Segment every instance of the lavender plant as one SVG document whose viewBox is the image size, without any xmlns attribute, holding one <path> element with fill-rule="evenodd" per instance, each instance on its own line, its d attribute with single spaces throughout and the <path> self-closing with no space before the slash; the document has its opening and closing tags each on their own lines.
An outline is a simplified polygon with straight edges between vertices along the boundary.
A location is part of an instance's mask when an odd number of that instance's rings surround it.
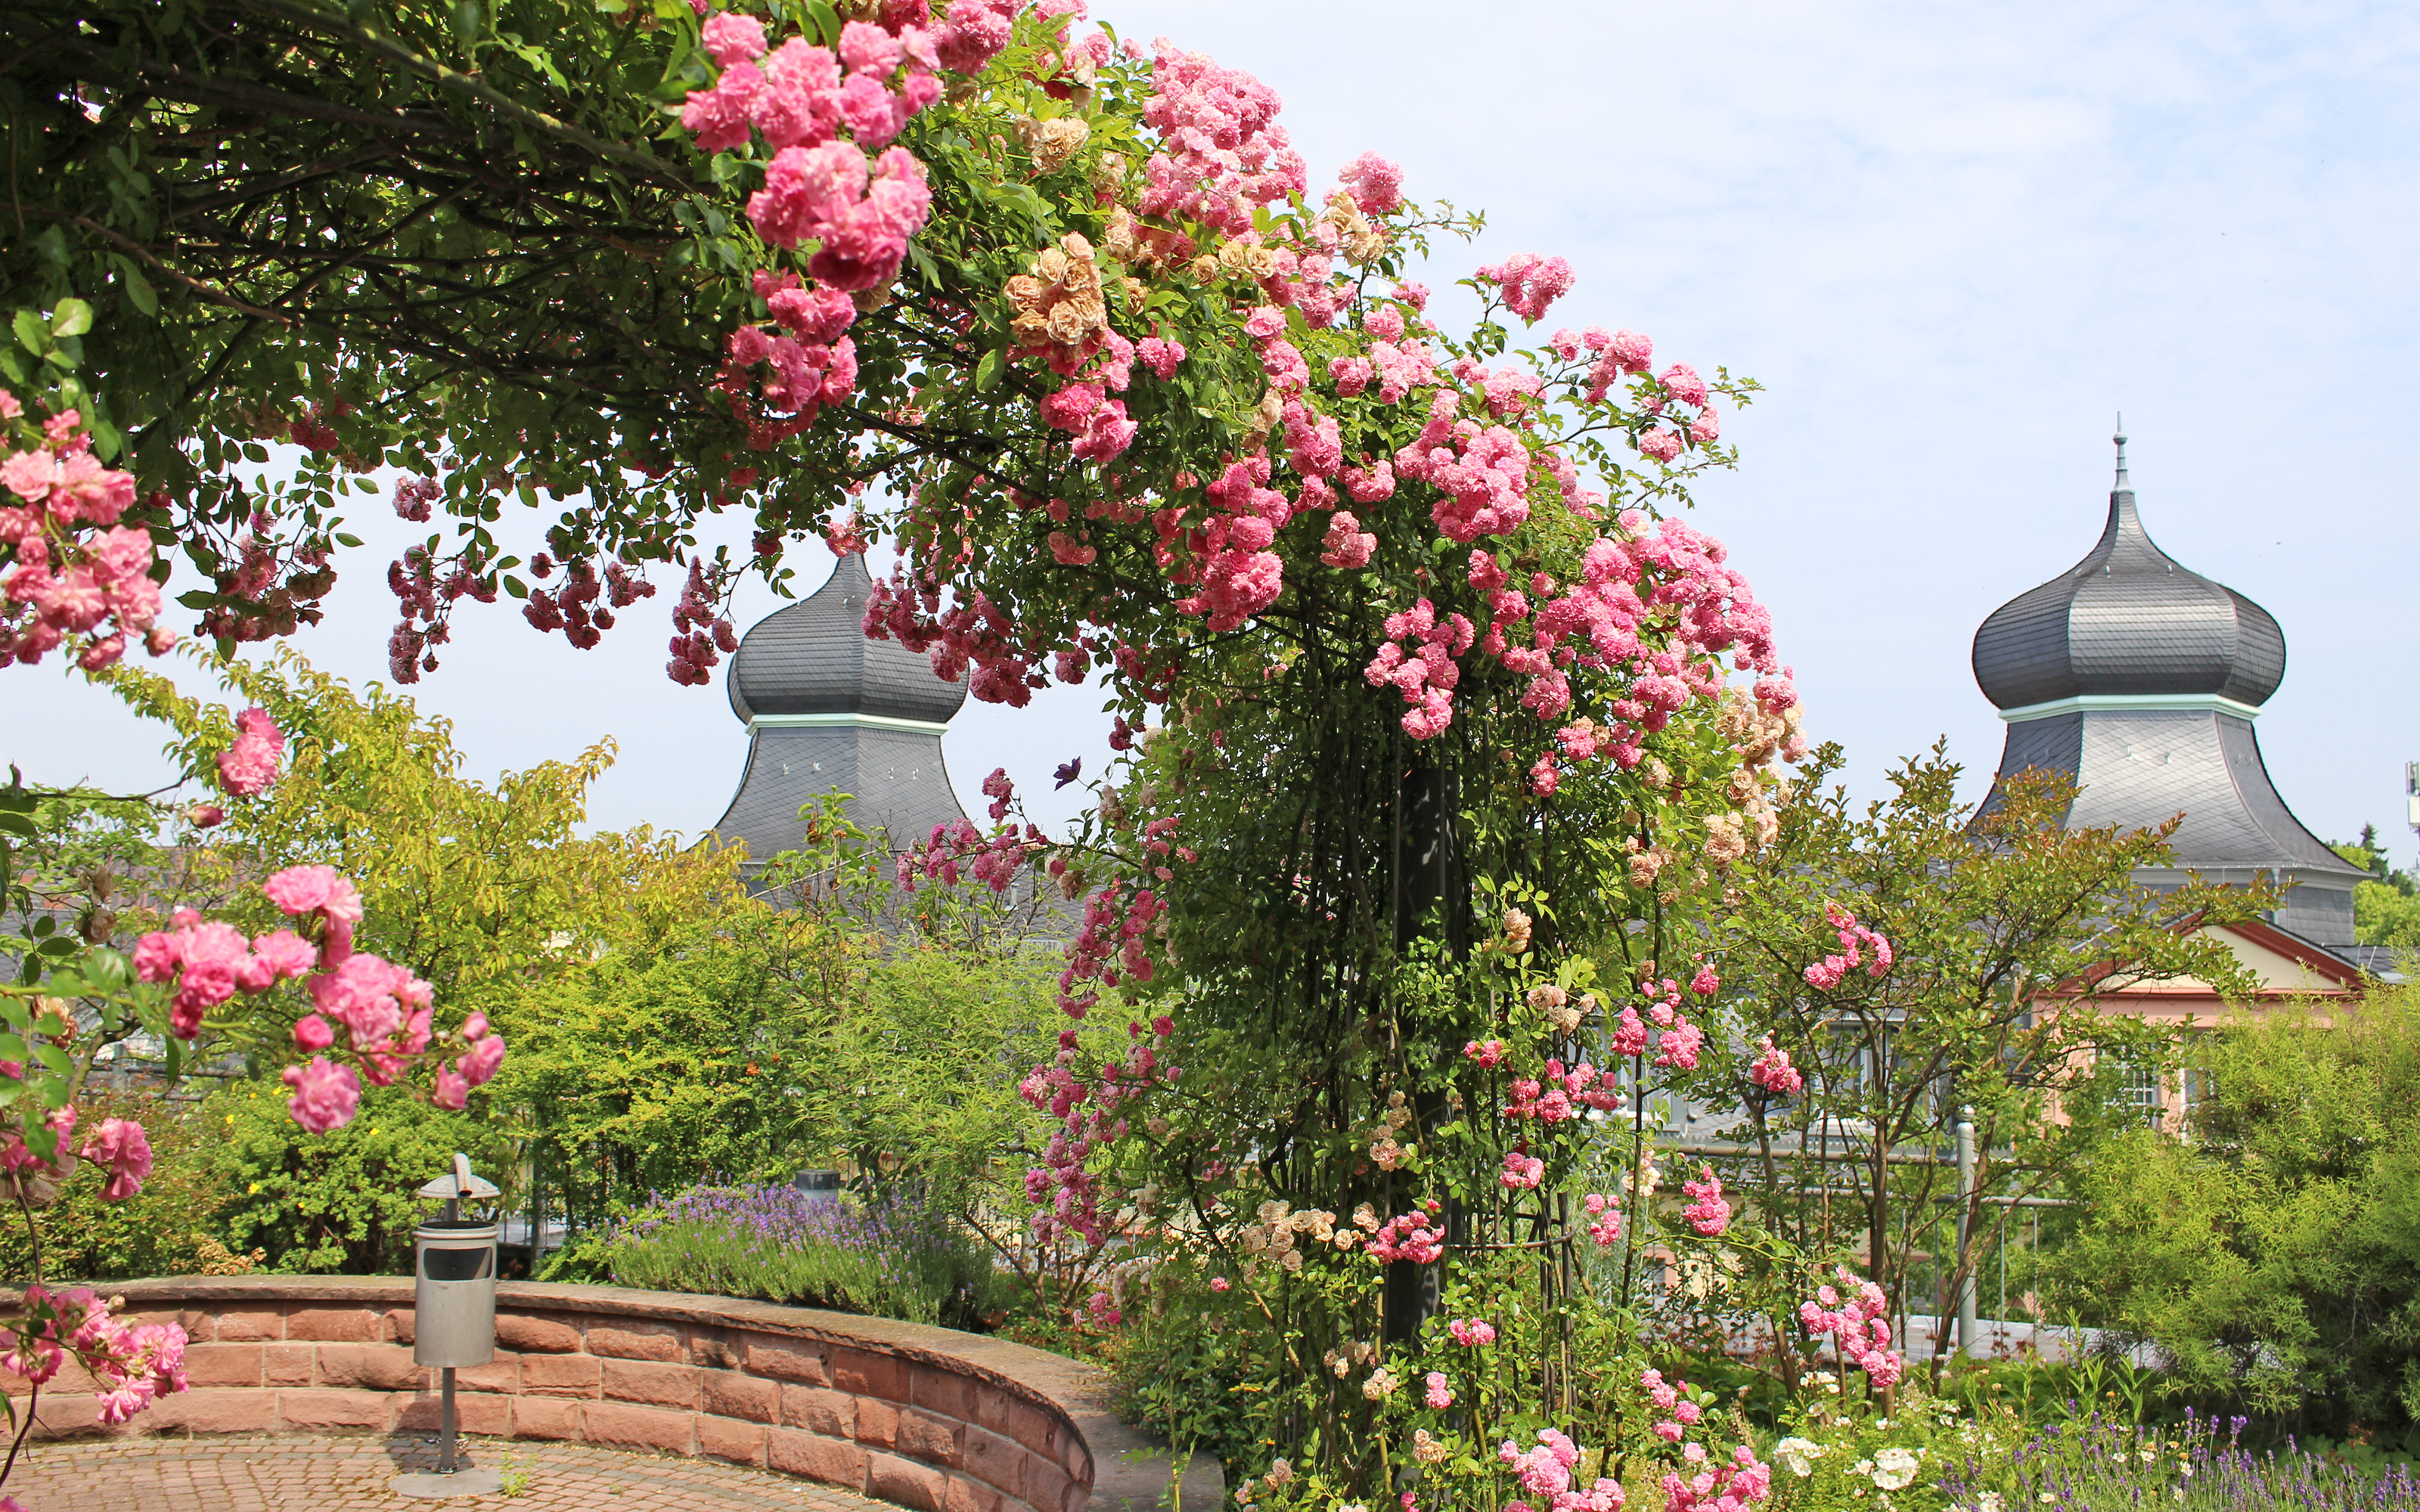
<svg viewBox="0 0 2420 1512">
<path fill-rule="evenodd" d="M 2247 1419 L 2203 1416 L 2188 1412 L 2181 1427 L 2149 1427 L 2105 1421 L 2098 1412 L 2048 1426 L 1997 1464 L 1978 1456 L 1943 1483 L 1948 1504 L 1966 1512 L 2043 1507 L 2068 1512 L 2102 1512 L 2158 1506 L 2191 1512 L 2420 1512 L 2420 1480 L 2408 1461 L 2370 1470 L 2338 1457 L 2308 1453 L 2289 1439 L 2285 1451 L 2253 1451 L 2241 1443 Z"/>
<path fill-rule="evenodd" d="M 655 1199 L 617 1226 L 604 1247 L 603 1267 L 617 1285 L 737 1296 L 962 1327 L 981 1321 L 990 1309 L 994 1277 L 988 1257 L 950 1212 L 902 1197 L 859 1203 L 812 1197 L 784 1185 L 700 1185 L 675 1197 Z"/>
</svg>

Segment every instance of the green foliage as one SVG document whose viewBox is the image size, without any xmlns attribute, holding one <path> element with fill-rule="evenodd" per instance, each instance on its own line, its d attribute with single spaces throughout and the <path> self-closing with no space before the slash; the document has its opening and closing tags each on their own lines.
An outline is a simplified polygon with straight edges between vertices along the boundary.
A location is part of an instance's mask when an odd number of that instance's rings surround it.
<svg viewBox="0 0 2420 1512">
<path fill-rule="evenodd" d="M 1716 940 L 1725 947 L 1726 1001 L 1744 1046 L 1772 1036 L 1807 1080 L 1804 1094 L 1784 1099 L 1753 1084 L 1738 1059 L 1716 1059 L 1693 1088 L 1710 1107 L 1737 1115 L 1736 1139 L 1752 1152 L 1727 1163 L 1752 1193 L 1758 1220 L 1808 1273 L 1843 1257 L 1876 1279 L 1900 1307 L 1939 1314 L 1957 1279 L 1951 1126 L 1971 1109 L 1979 1156 L 1970 1257 L 2003 1241 L 2019 1210 L 1979 1199 L 2051 1193 L 2095 1142 L 2143 1119 L 2121 1096 L 2120 1077 L 2137 1067 L 2164 1081 L 2175 1070 L 2172 1034 L 2104 1003 L 2109 995 L 2187 977 L 2241 992 L 2251 983 L 2222 942 L 2176 923 L 2219 924 L 2260 905 L 2257 894 L 2199 886 L 2156 894 L 2133 884 L 2133 870 L 2163 862 L 2168 829 L 2067 828 L 2072 787 L 2033 771 L 2001 781 L 1983 813 L 1956 801 L 1960 767 L 1938 748 L 1893 772 L 1894 794 L 1859 810 L 1824 783 L 1841 761 L 1837 747 L 1820 750 L 1782 815 L 1780 836 L 1738 879 Z M 1811 986 L 1806 970 L 1843 949 L 1823 910 L 1837 903 L 1891 941 L 1898 960 L 1885 976 L 1854 969 L 1833 989 Z M 1780 1338 L 1808 1285 L 1803 1280 L 1763 1295 L 1767 1321 Z M 1915 1286 L 1920 1255 L 1934 1287 Z M 1828 1162 L 1792 1158 L 1800 1150 L 1832 1152 Z"/>
<path fill-rule="evenodd" d="M 2381 946 L 2407 952 L 2420 952 L 2420 891 L 2411 872 L 2394 869 L 2373 825 L 2365 825 L 2357 843 L 2334 842 L 2331 847 L 2345 859 L 2373 873 L 2376 880 L 2355 885 L 2354 901 L 2356 942 L 2368 946 Z"/>
<path fill-rule="evenodd" d="M 587 789 L 612 764 L 610 742 L 576 758 L 503 774 L 492 788 L 464 777 L 451 725 L 374 683 L 360 692 L 283 646 L 263 664 L 206 656 L 205 666 L 243 698 L 267 709 L 288 738 L 286 771 L 265 795 L 228 802 L 225 825 L 190 838 L 215 865 L 216 896 L 192 886 L 183 901 L 256 931 L 279 920 L 256 883 L 281 867 L 323 863 L 356 882 L 366 912 L 355 946 L 409 967 L 435 987 L 440 1011 L 496 1010 L 536 981 L 615 940 L 645 936 L 706 910 L 736 888 L 736 855 L 710 847 L 685 849 L 645 828 L 582 838 Z M 233 737 L 231 713 L 183 695 L 159 675 L 123 665 L 109 673 L 113 688 L 135 709 L 172 727 L 171 754 L 196 770 Z"/>
<path fill-rule="evenodd" d="M 898 1196 L 864 1203 L 813 1199 L 785 1186 L 703 1187 L 641 1209 L 608 1233 L 594 1237 L 566 1260 L 618 1286 L 745 1297 L 962 1328 L 982 1328 L 996 1320 L 998 1279 L 988 1253 L 949 1209 Z"/>
<path fill-rule="evenodd" d="M 140 1193 L 121 1202 L 106 1202 L 100 1196 L 106 1174 L 83 1162 L 60 1186 L 55 1201 L 39 1214 L 40 1274 L 47 1282 L 91 1281 L 201 1273 L 207 1266 L 225 1263 L 226 1251 L 217 1243 L 227 1189 L 212 1160 L 222 1144 L 218 1129 L 194 1102 L 178 1103 L 148 1094 L 89 1093 L 77 1103 L 85 1125 L 113 1117 L 139 1119 L 147 1131 L 156 1165 Z M 28 1226 L 12 1212 L 0 1222 L 0 1278 L 21 1286 L 36 1275 Z"/>
<path fill-rule="evenodd" d="M 311 1134 L 293 1123 L 278 1088 L 259 1083 L 237 1083 L 203 1102 L 197 1115 L 218 1147 L 210 1164 L 225 1195 L 221 1227 L 233 1249 L 266 1248 L 268 1269 L 283 1273 L 409 1274 L 412 1265 L 412 1230 L 432 1210 L 416 1196 L 417 1188 L 448 1170 L 453 1153 L 467 1153 L 475 1169 L 502 1179 L 513 1169 L 512 1146 L 493 1122 L 471 1113 L 448 1113 L 396 1088 L 367 1089 L 354 1122 L 325 1134 Z"/>
<path fill-rule="evenodd" d="M 549 1206 L 591 1227 L 655 1195 L 706 1180 L 783 1180 L 803 1165 L 850 1168 L 867 1192 L 879 1182 L 960 1214 L 1000 1242 L 1011 1240 L 1023 1201 L 1014 1185 L 1042 1141 L 1033 1113 L 1016 1093 L 1017 1081 L 1052 1049 L 1054 962 L 1007 909 L 944 895 L 907 901 L 893 896 L 878 853 L 845 825 L 836 796 L 814 816 L 809 852 L 779 857 L 765 874 L 763 896 L 728 896 L 717 907 L 609 949 L 496 1011 L 514 1050 L 495 1088 L 501 1103 L 523 1110 Z"/>
<path fill-rule="evenodd" d="M 2282 1009 L 2207 1036 L 2194 1056 L 2213 1088 L 2197 1113 L 2190 1144 L 2141 1134 L 2113 1143 L 2088 1165 L 2080 1186 L 2084 1224 L 2051 1263 L 2054 1285 L 2087 1319 L 2153 1341 L 2175 1361 L 2171 1391 L 2237 1398 L 2267 1411 L 2299 1412 L 2309 1427 L 2340 1433 L 2349 1423 L 2392 1428 L 2420 1420 L 2420 1137 L 2408 1114 L 2420 1091 L 2420 994 L 2403 986 L 2328 1009 L 2329 1020 Z"/>
</svg>

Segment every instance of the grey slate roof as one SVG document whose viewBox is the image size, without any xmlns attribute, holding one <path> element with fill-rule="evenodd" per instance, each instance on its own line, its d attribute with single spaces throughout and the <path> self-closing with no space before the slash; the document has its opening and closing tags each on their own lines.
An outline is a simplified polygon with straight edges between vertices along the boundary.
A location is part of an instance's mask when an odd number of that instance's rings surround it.
<svg viewBox="0 0 2420 1512">
<path fill-rule="evenodd" d="M 923 841 L 936 825 L 954 825 L 966 818 L 948 779 L 939 729 L 965 702 L 967 686 L 939 681 L 926 659 L 891 641 L 869 641 L 861 627 L 872 582 L 861 554 L 842 556 L 830 580 L 814 594 L 768 616 L 751 629 L 732 661 L 727 679 L 733 712 L 751 726 L 751 747 L 737 793 L 713 830 L 725 839 L 746 841 L 751 873 L 782 851 L 797 847 L 804 833 L 799 809 L 826 793 L 848 794 L 845 810 L 852 823 L 894 850 Z M 889 720 L 915 720 L 928 728 L 899 728 Z"/>
<path fill-rule="evenodd" d="M 2010 720 L 1999 774 L 2037 768 L 2066 772 L 2079 786 L 2067 824 L 2145 828 L 2185 815 L 2170 842 L 2174 867 L 2144 870 L 2137 880 L 2153 887 L 2173 886 L 2190 870 L 2213 882 L 2248 883 L 2263 875 L 2293 885 L 2272 921 L 2339 955 L 2354 947 L 2350 887 L 2365 876 L 2304 827 L 2273 788 L 2250 719 L 2216 708 L 2159 707 L 2160 698 L 2199 694 L 2257 707 L 2280 686 L 2286 662 L 2284 636 L 2273 618 L 2245 597 L 2183 568 L 2159 550 L 2144 531 L 2125 475 L 2121 437 L 2118 477 L 2102 540 L 2077 566 L 2006 604 L 1986 621 L 1974 640 L 1974 668 L 1982 690 L 2004 711 L 2086 696 L 2114 702 Z M 1996 784 L 1984 811 L 2001 801 Z"/>
<path fill-rule="evenodd" d="M 2016 708 L 2084 695 L 2209 694 L 2257 707 L 2273 694 L 2284 675 L 2287 650 L 2279 625 L 2262 608 L 2222 585 L 2182 568 L 2155 546 L 2141 526 L 2131 486 L 2113 491 L 2105 530 L 2093 550 L 2071 569 L 2007 603 L 1987 619 L 1975 637 L 1971 662 L 1978 684 L 1998 708 Z"/>
<path fill-rule="evenodd" d="M 827 583 L 814 594 L 765 618 L 748 632 L 731 664 L 726 684 L 734 714 L 745 722 L 759 715 L 853 712 L 941 723 L 950 719 L 966 702 L 967 684 L 941 682 L 926 658 L 891 640 L 869 640 L 861 631 L 872 583 L 861 553 L 843 555 Z"/>
</svg>

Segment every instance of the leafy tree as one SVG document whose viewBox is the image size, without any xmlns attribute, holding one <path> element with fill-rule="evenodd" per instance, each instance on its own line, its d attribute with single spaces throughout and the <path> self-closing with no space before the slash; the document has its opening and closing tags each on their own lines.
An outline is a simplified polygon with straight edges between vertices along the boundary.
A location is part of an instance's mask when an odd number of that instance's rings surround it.
<svg viewBox="0 0 2420 1512">
<path fill-rule="evenodd" d="M 2365 999 L 2246 1018 L 2199 1039 L 2193 1057 L 2208 1087 L 2186 1140 L 2138 1131 L 2093 1155 L 2077 1184 L 2083 1220 L 2072 1241 L 2049 1257 L 2055 1297 L 2087 1319 L 2154 1343 L 2173 1361 L 2174 1391 L 2246 1400 L 2266 1411 L 2302 1413 L 2308 1426 L 2341 1437 L 2352 1424 L 2383 1429 L 2420 1421 L 2420 1140 L 2407 1113 L 2420 1090 L 2420 995 L 2409 987 L 2374 989 Z"/>
<path fill-rule="evenodd" d="M 495 1011 L 534 980 L 617 939 L 661 933 L 737 890 L 736 854 L 711 847 L 688 847 L 646 828 L 582 837 L 586 792 L 613 758 L 609 741 L 574 759 L 503 774 L 492 788 L 465 777 L 449 724 L 373 683 L 360 693 L 282 647 L 264 665 L 210 656 L 208 669 L 275 719 L 289 740 L 288 769 L 268 794 L 228 805 L 223 826 L 188 832 L 184 851 L 195 874 L 184 901 L 256 930 L 277 921 L 256 880 L 287 866 L 322 864 L 358 879 L 365 912 L 356 941 L 428 980 L 449 1009 Z M 158 675 L 125 666 L 112 672 L 112 685 L 133 707 L 174 730 L 170 753 L 195 765 L 230 737 L 228 712 L 186 696 Z"/>
<path fill-rule="evenodd" d="M 2223 943 L 2199 932 L 2261 907 L 2260 894 L 2192 883 L 2167 893 L 2138 887 L 2134 871 L 2162 864 L 2175 822 L 2149 830 L 2065 826 L 2072 783 L 2039 770 L 2004 776 L 1981 813 L 1955 798 L 1961 768 L 1937 746 L 1891 773 L 1892 795 L 1857 809 L 1829 779 L 1841 762 L 1837 746 L 1819 749 L 1781 818 L 1778 839 L 1733 884 L 1711 940 L 1727 963 L 1727 1000 L 1745 1040 L 1785 1050 L 1807 1085 L 1794 1096 L 1758 1083 L 1732 1062 L 1697 1089 L 1713 1107 L 1731 1113 L 1746 1154 L 1731 1163 L 1786 1251 L 1820 1260 L 1850 1255 L 1904 1307 L 1957 1296 L 1978 1257 L 2004 1241 L 2017 1210 L 1985 1198 L 2050 1196 L 2095 1142 L 2141 1116 L 2120 1088 L 2130 1074 L 2163 1084 L 2175 1071 L 2176 1036 L 2111 1004 L 2112 995 L 2190 978 L 2239 995 L 2255 985 Z M 1889 971 L 1841 961 L 1854 933 L 1825 922 L 1835 905 L 1888 939 L 1897 960 Z M 1951 1132 L 1970 1113 L 1976 1127 L 1978 1175 L 1973 1199 L 1959 1212 Z M 1937 1288 L 1930 1299 L 1912 1294 L 1920 1257 L 1930 1257 Z M 1954 1235 L 1962 1221 L 1973 1239 L 1961 1265 Z M 1788 1339 L 1787 1316 L 1773 1319 L 1776 1339 Z"/>
<path fill-rule="evenodd" d="M 2405 951 L 2420 951 L 2420 898 L 2411 872 L 2392 868 L 2385 849 L 2379 842 L 2376 826 L 2366 825 L 2357 843 L 2335 842 L 2332 846 L 2342 857 L 2372 872 L 2376 880 L 2354 885 L 2355 940 L 2362 945 L 2385 947 Z"/>
</svg>

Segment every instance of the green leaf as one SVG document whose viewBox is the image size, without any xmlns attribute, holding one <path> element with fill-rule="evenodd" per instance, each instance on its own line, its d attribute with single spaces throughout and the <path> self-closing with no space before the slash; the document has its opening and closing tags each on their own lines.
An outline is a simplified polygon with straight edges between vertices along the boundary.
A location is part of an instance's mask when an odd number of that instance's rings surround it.
<svg viewBox="0 0 2420 1512">
<path fill-rule="evenodd" d="M 14 1034 L 0 1034 L 0 1060 L 22 1062 L 28 1058 L 28 1049 L 23 1038 Z"/>
<path fill-rule="evenodd" d="M 72 1075 L 72 1064 L 66 1053 L 55 1046 L 47 1044 L 34 1046 L 33 1052 L 36 1061 L 58 1075 L 64 1077 Z"/>
<path fill-rule="evenodd" d="M 54 336 L 62 338 L 81 335 L 92 328 L 92 315 L 90 305 L 82 300 L 70 298 L 61 301 L 54 310 L 51 330 Z"/>
<path fill-rule="evenodd" d="M 340 545 L 349 548 L 359 548 L 363 543 L 362 539 L 348 532 L 336 532 L 333 538 Z"/>
<path fill-rule="evenodd" d="M 220 600 L 220 595 L 209 590 L 194 590 L 178 595 L 177 602 L 183 607 L 197 610 L 206 609 L 216 606 Z"/>
<path fill-rule="evenodd" d="M 998 386 L 1004 370 L 1004 358 L 1001 350 L 994 348 L 985 352 L 978 363 L 975 376 L 975 387 L 978 393 L 988 392 Z"/>
<path fill-rule="evenodd" d="M 530 591 L 527 585 L 515 576 L 505 575 L 501 579 L 501 586 L 507 594 L 517 599 L 528 598 Z"/>
<path fill-rule="evenodd" d="M 52 342 L 49 330 L 35 312 L 28 310 L 18 310 L 13 316 L 12 325 L 20 344 L 28 351 L 38 356 L 45 354 L 51 349 Z"/>
<path fill-rule="evenodd" d="M 172 1087 L 181 1076 L 184 1045 L 181 1041 L 172 1035 L 166 1038 L 165 1078 Z"/>
<path fill-rule="evenodd" d="M 816 26 L 825 46 L 837 46 L 842 29 L 842 23 L 833 7 L 825 0 L 807 0 L 804 8 Z"/>
<path fill-rule="evenodd" d="M 144 316 L 156 318 L 158 312 L 158 298 L 156 292 L 132 259 L 120 256 L 116 259 L 122 283 L 129 301 Z"/>
</svg>

